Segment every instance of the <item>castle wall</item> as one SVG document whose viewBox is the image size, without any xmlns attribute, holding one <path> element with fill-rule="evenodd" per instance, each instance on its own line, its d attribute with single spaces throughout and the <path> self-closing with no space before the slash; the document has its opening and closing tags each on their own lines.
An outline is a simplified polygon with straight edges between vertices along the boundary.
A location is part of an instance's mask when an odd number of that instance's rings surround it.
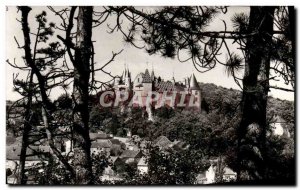
<svg viewBox="0 0 300 190">
<path fill-rule="evenodd" d="M 198 90 L 192 90 L 191 93 L 192 97 L 193 96 L 195 108 L 196 108 L 200 109 L 198 110 L 201 111 L 201 101 L 202 97 L 201 96 L 201 92 Z"/>
<path fill-rule="evenodd" d="M 152 101 L 152 105 L 155 106 L 155 109 L 159 108 L 163 106 L 176 107 L 182 107 L 186 109 L 194 109 L 201 112 L 201 92 L 197 80 L 193 74 L 191 77 L 185 80 L 185 86 L 176 83 L 175 78 L 172 84 L 168 81 L 155 87 L 158 89 L 157 92 L 160 92 L 154 103 Z M 150 93 L 154 89 L 153 84 L 154 72 L 150 80 L 149 76 L 150 78 L 147 68 L 145 73 L 139 73 L 131 84 L 131 75 L 125 75 L 123 82 L 115 86 L 115 90 L 121 90 L 120 88 L 126 89 L 133 96 L 138 94 L 142 97 L 138 101 L 134 101 L 134 107 L 139 106 L 143 106 L 141 107 L 147 106 L 149 99 L 153 99 L 150 97 L 148 97 Z M 167 93 L 165 92 L 167 89 Z"/>
<path fill-rule="evenodd" d="M 143 83 L 143 87 L 142 96 L 148 96 L 148 94 L 151 90 L 152 92 L 152 83 Z"/>
</svg>

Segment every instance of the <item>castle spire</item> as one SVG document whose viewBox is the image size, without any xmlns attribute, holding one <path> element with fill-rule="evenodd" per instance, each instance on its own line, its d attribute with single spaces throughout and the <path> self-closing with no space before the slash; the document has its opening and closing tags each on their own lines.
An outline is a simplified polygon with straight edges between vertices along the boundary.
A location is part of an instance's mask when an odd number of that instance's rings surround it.
<svg viewBox="0 0 300 190">
<path fill-rule="evenodd" d="M 191 90 L 200 90 L 200 88 L 195 76 L 194 73 L 193 73 L 190 80 L 190 85 L 189 86 Z"/>
<path fill-rule="evenodd" d="M 174 69 L 173 67 L 172 78 L 172 83 L 175 84 Z"/>
<path fill-rule="evenodd" d="M 152 64 L 152 68 L 151 77 L 152 82 L 153 81 L 155 77 L 153 66 L 153 62 Z"/>
<path fill-rule="evenodd" d="M 129 70 L 128 63 L 127 66 L 127 74 L 128 76 L 126 77 L 131 78 L 131 74 Z"/>
</svg>

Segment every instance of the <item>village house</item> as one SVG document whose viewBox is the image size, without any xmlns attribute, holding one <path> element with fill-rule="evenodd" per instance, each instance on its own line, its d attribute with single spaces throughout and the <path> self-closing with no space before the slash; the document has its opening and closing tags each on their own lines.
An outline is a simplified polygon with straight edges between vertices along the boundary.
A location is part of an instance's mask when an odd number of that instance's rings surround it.
<svg viewBox="0 0 300 190">
<path fill-rule="evenodd" d="M 113 144 L 112 143 L 110 140 L 106 139 L 98 139 L 98 140 L 91 143 L 91 153 L 96 154 L 105 153 L 106 155 L 110 155 L 110 149 L 111 149 Z"/>
<path fill-rule="evenodd" d="M 177 151 L 185 150 L 189 148 L 189 145 L 187 143 L 180 140 L 175 140 L 168 146 L 172 148 L 172 150 Z"/>
<path fill-rule="evenodd" d="M 113 166 L 119 164 L 124 164 L 118 156 L 112 156 L 111 155 L 110 160 L 111 165 L 108 166 L 104 169 L 103 174 L 101 177 L 101 181 L 108 181 L 112 182 L 121 180 L 123 179 L 118 173 L 113 170 Z"/>
<path fill-rule="evenodd" d="M 17 182 L 17 178 L 16 178 L 19 171 L 20 160 L 21 146 L 14 144 L 11 145 L 6 147 L 6 170 L 9 170 L 11 174 L 10 176 L 7 176 L 7 183 L 10 184 L 14 184 Z M 49 146 L 32 146 L 27 148 L 26 155 L 27 155 L 25 164 L 25 168 L 29 169 L 30 168 L 39 164 L 48 164 L 47 156 L 49 156 L 51 150 Z"/>
<path fill-rule="evenodd" d="M 199 173 L 196 178 L 196 184 L 211 184 L 216 182 L 217 171 L 218 172 L 220 171 L 220 167 L 222 168 L 221 171 L 222 178 L 223 182 L 226 182 L 235 181 L 237 176 L 237 173 L 232 170 L 232 169 L 225 165 L 226 166 L 221 166 L 218 159 L 214 159 L 210 160 L 211 164 L 210 164 L 209 168 L 204 171 Z"/>
<path fill-rule="evenodd" d="M 223 180 L 227 182 L 234 181 L 236 180 L 237 174 L 236 172 L 235 172 L 230 168 L 226 166 L 224 169 L 223 178 Z"/>
<path fill-rule="evenodd" d="M 91 152 L 95 151 L 96 152 L 107 150 L 108 150 L 109 146 L 111 147 L 112 142 L 105 142 L 104 144 L 103 140 L 107 140 L 112 138 L 111 136 L 102 132 L 97 132 L 99 133 L 90 133 L 90 139 L 92 142 Z M 65 149 L 65 154 L 69 154 L 69 153 L 74 151 L 74 144 L 76 144 L 76 142 L 74 142 L 70 139 L 65 139 L 64 145 Z M 98 142 L 100 143 L 97 143 Z"/>
<path fill-rule="evenodd" d="M 166 150 L 171 148 L 172 144 L 172 142 L 165 136 L 161 136 L 159 137 L 153 141 L 153 145 L 159 147 L 161 151 L 162 150 Z"/>
<path fill-rule="evenodd" d="M 126 144 L 128 145 L 126 146 L 128 151 L 129 150 L 137 151 L 141 149 L 135 144 L 136 143 L 130 142 Z"/>
<path fill-rule="evenodd" d="M 114 136 L 113 139 L 116 139 L 125 144 L 129 144 L 127 143 L 131 140 L 130 139 L 129 137 L 120 137 Z"/>
<path fill-rule="evenodd" d="M 116 139 L 109 139 L 110 142 L 114 145 L 120 145 L 121 147 L 122 143 L 120 140 Z"/>
<path fill-rule="evenodd" d="M 138 162 L 137 164 L 137 168 L 141 175 L 142 174 L 147 174 L 148 172 L 148 166 L 146 157 L 142 157 Z"/>
<path fill-rule="evenodd" d="M 120 156 L 121 159 L 125 161 L 125 163 L 131 163 L 136 162 L 136 164 L 139 160 L 139 159 L 143 157 L 143 155 L 142 151 L 138 150 L 139 151 L 129 150 L 125 150 Z"/>
<path fill-rule="evenodd" d="M 289 138 L 291 136 L 289 131 L 287 127 L 283 126 L 286 124 L 286 120 L 285 122 L 280 116 L 276 115 L 273 121 L 272 123 L 271 121 L 271 126 L 272 134 L 278 136 L 285 136 Z M 270 135 L 269 133 L 268 135 Z"/>
</svg>

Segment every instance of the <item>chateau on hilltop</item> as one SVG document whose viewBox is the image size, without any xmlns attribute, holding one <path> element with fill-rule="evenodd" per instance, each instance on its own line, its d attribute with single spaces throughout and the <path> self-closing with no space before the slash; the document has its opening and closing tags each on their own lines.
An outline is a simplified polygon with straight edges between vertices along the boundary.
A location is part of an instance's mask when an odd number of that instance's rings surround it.
<svg viewBox="0 0 300 190">
<path fill-rule="evenodd" d="M 183 82 L 175 81 L 174 75 L 171 81 L 165 81 L 159 76 L 155 76 L 153 68 L 151 74 L 147 68 L 144 72 L 139 73 L 132 82 L 132 77 L 131 73 L 128 68 L 125 68 L 121 77 L 116 78 L 112 85 L 113 89 L 116 91 L 123 91 L 128 92 L 134 96 L 137 93 L 141 95 L 143 103 L 143 105 L 146 105 L 147 98 L 151 97 L 151 92 L 155 92 L 158 96 L 152 104 L 155 109 L 159 108 L 163 106 L 173 107 L 182 107 L 190 109 L 194 109 L 201 112 L 201 91 L 195 75 L 193 73 L 190 77 L 186 77 Z"/>
</svg>

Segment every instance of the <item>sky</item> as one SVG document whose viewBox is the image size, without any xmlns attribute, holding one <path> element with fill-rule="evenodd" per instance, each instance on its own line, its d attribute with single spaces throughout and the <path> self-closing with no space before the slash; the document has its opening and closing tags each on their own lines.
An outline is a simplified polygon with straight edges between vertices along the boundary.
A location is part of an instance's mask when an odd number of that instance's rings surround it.
<svg viewBox="0 0 300 190">
<path fill-rule="evenodd" d="M 226 74 L 224 66 L 218 64 L 215 68 L 205 73 L 200 73 L 195 70 L 191 62 L 180 63 L 177 59 L 165 58 L 156 54 L 151 56 L 142 49 L 138 49 L 124 42 L 122 34 L 119 31 L 112 34 L 108 34 L 108 29 L 107 24 L 113 25 L 115 19 L 112 17 L 107 20 L 105 24 L 93 29 L 93 38 L 95 50 L 96 69 L 105 64 L 111 58 L 112 52 L 117 52 L 123 49 L 123 52 L 114 59 L 116 60 L 106 67 L 106 71 L 108 71 L 115 75 L 121 75 L 125 64 L 127 65 L 132 74 L 133 78 L 140 72 L 143 72 L 147 68 L 151 70 L 153 69 L 156 75 L 161 77 L 166 80 L 170 80 L 174 74 L 176 81 L 181 81 L 186 77 L 194 73 L 198 81 L 198 82 L 211 83 L 228 88 L 239 89 L 232 77 Z M 16 18 L 20 19 L 20 11 L 18 14 L 16 7 L 8 7 L 6 14 L 6 59 L 13 61 L 15 59 L 17 64 L 23 64 L 22 56 L 24 55 L 23 50 L 18 49 L 15 41 L 14 36 L 18 39 L 19 43 L 23 43 L 23 37 L 21 29 L 21 25 L 16 19 Z M 220 30 L 224 30 L 223 19 L 227 24 L 228 30 L 232 30 L 232 27 L 230 19 L 236 13 L 240 13 L 242 12 L 249 13 L 249 7 L 230 7 L 227 13 L 218 15 L 208 29 L 216 31 Z M 26 74 L 6 65 L 6 99 L 12 100 L 16 100 L 20 98 L 20 95 L 13 91 L 13 73 L 19 72 L 19 77 L 25 77 Z M 29 18 L 31 31 L 34 31 L 37 27 L 34 16 L 44 10 L 46 10 L 48 14 L 47 16 L 49 21 L 56 23 L 60 23 L 60 19 L 56 16 L 45 7 L 33 7 Z M 270 95 L 277 98 L 290 100 L 294 100 L 294 93 L 277 90 L 271 90 Z M 50 97 L 55 99 L 64 92 L 61 90 L 57 89 L 52 91 Z M 96 73 L 96 78 L 106 81 L 110 78 L 102 73 Z M 64 33 L 57 31 L 51 40 L 55 40 L 57 33 L 64 37 Z M 226 61 L 226 54 L 225 52 L 220 56 L 220 60 Z M 275 84 L 278 86 L 286 87 L 281 80 Z M 235 51 L 236 46 L 229 44 L 232 51 Z M 126 27 L 127 22 L 124 22 L 124 26 Z M 56 7 L 57 11 L 60 7 Z M 99 10 L 99 7 L 94 8 Z M 243 72 L 239 74 L 242 76 Z M 151 7 L 153 10 L 155 7 Z"/>
</svg>

